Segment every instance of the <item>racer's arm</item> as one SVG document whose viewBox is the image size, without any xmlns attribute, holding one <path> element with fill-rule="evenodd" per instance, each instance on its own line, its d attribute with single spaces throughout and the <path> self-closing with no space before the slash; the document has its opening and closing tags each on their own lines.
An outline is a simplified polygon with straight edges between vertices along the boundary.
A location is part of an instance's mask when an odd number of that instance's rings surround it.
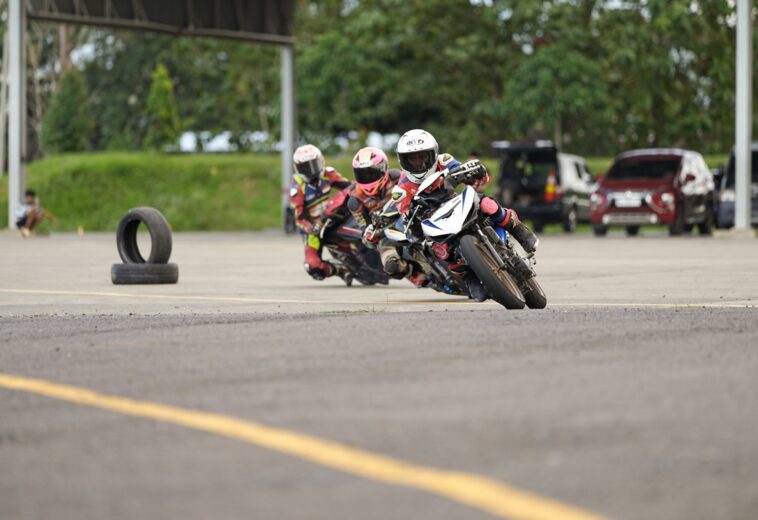
<svg viewBox="0 0 758 520">
<path fill-rule="evenodd" d="M 290 205 L 293 209 L 295 214 L 295 223 L 298 228 L 305 233 L 308 234 L 312 233 L 313 226 L 311 222 L 306 218 L 304 194 L 298 183 L 293 183 L 290 190 Z"/>
<path fill-rule="evenodd" d="M 358 198 L 354 196 L 350 196 L 348 200 L 348 208 L 358 224 L 360 225 L 360 227 L 365 229 L 370 223 L 368 219 L 369 215 L 364 205 Z"/>
<path fill-rule="evenodd" d="M 331 167 L 326 167 L 324 172 L 324 176 L 332 185 L 334 187 L 341 190 L 349 187 L 352 183 L 351 181 L 345 178 L 335 169 Z"/>
</svg>

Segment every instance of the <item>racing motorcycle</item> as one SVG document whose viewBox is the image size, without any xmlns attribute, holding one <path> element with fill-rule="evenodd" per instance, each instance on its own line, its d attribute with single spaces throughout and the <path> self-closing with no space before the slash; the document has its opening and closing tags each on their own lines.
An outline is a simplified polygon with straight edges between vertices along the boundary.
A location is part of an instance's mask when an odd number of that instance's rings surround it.
<svg viewBox="0 0 758 520">
<path fill-rule="evenodd" d="M 336 193 L 329 201 L 324 216 L 315 225 L 313 231 L 321 240 L 325 248 L 329 251 L 334 263 L 345 268 L 349 274 L 344 279 L 348 286 L 352 285 L 353 278 L 364 285 L 389 285 L 389 276 L 384 272 L 380 256 L 378 252 L 365 246 L 362 242 L 362 230 L 355 220 L 347 207 L 350 192 L 349 188 Z"/>
<path fill-rule="evenodd" d="M 483 169 L 479 161 L 470 161 L 453 169 L 437 172 L 425 179 L 414 196 L 401 230 L 398 224 L 384 229 L 385 236 L 403 248 L 405 253 L 413 257 L 423 266 L 430 267 L 436 276 L 440 276 L 453 294 L 469 294 L 471 286 L 467 282 L 473 275 L 480 282 L 490 297 L 508 309 L 522 309 L 525 305 L 535 309 L 543 309 L 547 303 L 546 295 L 536 279 L 533 254 L 521 255 L 508 238 L 502 239 L 494 229 L 490 218 L 479 211 L 480 196 L 473 187 L 467 185 L 461 193 L 456 193 L 455 187 L 464 182 L 468 183 L 482 175 Z M 388 205 L 384 212 L 387 219 L 392 216 L 393 209 Z M 440 186 L 427 192 L 436 182 Z"/>
</svg>

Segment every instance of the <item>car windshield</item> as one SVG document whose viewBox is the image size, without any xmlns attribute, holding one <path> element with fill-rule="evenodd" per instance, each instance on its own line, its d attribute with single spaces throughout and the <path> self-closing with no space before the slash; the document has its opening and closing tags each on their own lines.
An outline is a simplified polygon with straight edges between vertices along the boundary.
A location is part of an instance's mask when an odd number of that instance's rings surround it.
<svg viewBox="0 0 758 520">
<path fill-rule="evenodd" d="M 679 157 L 667 158 L 635 157 L 618 160 L 612 167 L 606 176 L 607 179 L 617 180 L 621 179 L 642 180 L 657 180 L 670 179 L 674 177 L 678 171 L 681 160 Z"/>
<path fill-rule="evenodd" d="M 734 152 L 730 156 L 726 180 L 726 187 L 735 187 L 735 163 Z M 754 150 L 752 153 L 751 163 L 752 165 L 752 176 L 751 183 L 758 183 L 758 150 Z"/>
<path fill-rule="evenodd" d="M 518 183 L 523 186 L 530 185 L 539 185 L 544 186 L 550 173 L 556 174 L 557 170 L 557 151 L 553 148 L 548 148 L 544 149 L 520 150 L 512 150 L 507 152 L 501 167 L 501 175 L 502 179 L 518 180 Z"/>
</svg>

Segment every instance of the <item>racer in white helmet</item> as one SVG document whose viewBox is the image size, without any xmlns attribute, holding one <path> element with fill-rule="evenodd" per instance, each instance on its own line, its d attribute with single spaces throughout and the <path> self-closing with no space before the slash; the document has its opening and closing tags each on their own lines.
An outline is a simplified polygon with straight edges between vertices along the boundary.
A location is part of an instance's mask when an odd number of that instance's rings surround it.
<svg viewBox="0 0 758 520">
<path fill-rule="evenodd" d="M 457 167 L 462 164 L 451 155 L 446 153 L 440 155 L 437 141 L 431 134 L 421 129 L 413 129 L 402 135 L 397 146 L 397 156 L 404 173 L 392 192 L 392 211 L 399 211 L 402 216 L 407 213 L 413 198 L 425 178 L 434 172 Z M 535 251 L 539 240 L 519 219 L 515 211 L 501 206 L 494 198 L 483 196 L 480 203 L 480 208 L 483 213 L 491 216 L 491 220 L 501 236 L 505 237 L 503 230 L 510 232 L 528 253 Z M 391 276 L 409 271 L 409 265 L 396 254 L 382 257 L 385 271 Z M 482 175 L 470 184 L 479 191 L 488 183 L 489 175 L 482 164 Z M 364 233 L 364 240 L 376 243 L 379 239 L 379 232 L 370 225 Z M 438 189 L 445 179 L 441 178 L 426 190 L 431 191 Z"/>
<path fill-rule="evenodd" d="M 305 271 L 315 279 L 320 280 L 335 274 L 344 276 L 333 264 L 321 258 L 322 250 L 321 240 L 313 231 L 314 224 L 319 221 L 324 212 L 333 189 L 344 189 L 350 186 L 351 182 L 342 176 L 336 169 L 325 166 L 323 154 L 315 145 L 307 144 L 297 148 L 293 156 L 295 169 L 289 193 L 290 203 L 295 213 L 295 222 L 304 238 L 305 242 Z"/>
</svg>

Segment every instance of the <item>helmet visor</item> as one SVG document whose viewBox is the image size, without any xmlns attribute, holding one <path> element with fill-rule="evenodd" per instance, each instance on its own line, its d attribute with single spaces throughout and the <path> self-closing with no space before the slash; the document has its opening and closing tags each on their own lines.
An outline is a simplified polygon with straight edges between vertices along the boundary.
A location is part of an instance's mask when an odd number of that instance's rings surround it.
<svg viewBox="0 0 758 520">
<path fill-rule="evenodd" d="M 421 150 L 423 151 L 418 151 L 401 154 L 399 154 L 399 161 L 403 169 L 412 173 L 423 173 L 429 171 L 435 163 L 436 157 L 434 150 Z"/>
<path fill-rule="evenodd" d="M 385 170 L 384 166 L 386 166 L 384 162 L 380 163 L 382 164 L 359 168 L 354 168 L 354 174 L 356 182 L 360 184 L 369 184 L 379 180 L 385 175 Z"/>
<path fill-rule="evenodd" d="M 318 159 L 313 159 L 311 160 L 300 163 L 296 163 L 295 168 L 297 172 L 309 179 L 313 179 L 317 177 L 321 174 L 321 161 Z"/>
</svg>

